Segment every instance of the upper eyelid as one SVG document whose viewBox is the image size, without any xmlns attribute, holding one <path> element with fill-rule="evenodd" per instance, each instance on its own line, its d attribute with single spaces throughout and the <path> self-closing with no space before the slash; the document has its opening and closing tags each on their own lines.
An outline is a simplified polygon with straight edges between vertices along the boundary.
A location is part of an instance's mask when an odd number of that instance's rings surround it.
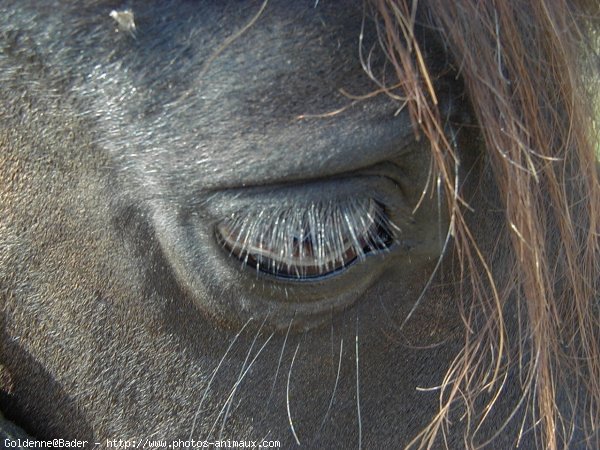
<svg viewBox="0 0 600 450">
<path fill-rule="evenodd" d="M 323 275 L 342 269 L 355 260 L 363 260 L 368 253 L 388 248 L 394 240 L 394 234 L 398 229 L 387 216 L 382 206 L 370 198 L 359 199 L 333 200 L 326 202 L 312 203 L 300 206 L 277 208 L 262 208 L 258 214 L 239 214 L 229 218 L 219 224 L 216 229 L 217 238 L 222 246 L 229 251 L 229 256 L 236 256 L 245 266 L 251 261 L 258 271 L 280 276 L 287 275 L 291 278 L 302 279 Z"/>
</svg>

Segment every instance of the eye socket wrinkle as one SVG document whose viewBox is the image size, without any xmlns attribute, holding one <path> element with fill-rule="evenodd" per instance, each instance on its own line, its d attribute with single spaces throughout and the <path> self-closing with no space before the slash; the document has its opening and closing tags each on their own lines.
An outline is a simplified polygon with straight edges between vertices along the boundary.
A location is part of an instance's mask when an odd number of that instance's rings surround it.
<svg viewBox="0 0 600 450">
<path fill-rule="evenodd" d="M 319 279 L 342 271 L 353 263 L 363 261 L 368 254 L 379 253 L 388 249 L 396 240 L 394 231 L 400 230 L 389 218 L 381 204 L 370 198 L 311 202 L 303 206 L 288 206 L 264 208 L 257 212 L 249 211 L 235 214 L 216 226 L 216 240 L 230 256 L 241 261 L 243 267 L 253 267 L 259 272 L 278 278 L 298 281 Z"/>
</svg>

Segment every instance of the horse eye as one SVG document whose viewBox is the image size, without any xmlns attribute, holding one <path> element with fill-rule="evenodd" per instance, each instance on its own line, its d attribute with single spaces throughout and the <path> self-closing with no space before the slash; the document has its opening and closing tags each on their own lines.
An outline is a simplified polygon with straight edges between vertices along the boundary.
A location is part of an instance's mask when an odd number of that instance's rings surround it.
<svg viewBox="0 0 600 450">
<path fill-rule="evenodd" d="M 389 219 L 381 205 L 372 199 L 351 200 L 311 203 L 301 207 L 272 207 L 238 213 L 216 226 L 217 241 L 233 257 L 241 261 L 243 266 L 253 267 L 257 271 L 276 277 L 297 280 L 313 279 L 326 276 L 340 271 L 357 261 L 363 260 L 368 254 L 382 251 L 391 246 L 394 240 L 392 229 L 396 228 Z"/>
</svg>

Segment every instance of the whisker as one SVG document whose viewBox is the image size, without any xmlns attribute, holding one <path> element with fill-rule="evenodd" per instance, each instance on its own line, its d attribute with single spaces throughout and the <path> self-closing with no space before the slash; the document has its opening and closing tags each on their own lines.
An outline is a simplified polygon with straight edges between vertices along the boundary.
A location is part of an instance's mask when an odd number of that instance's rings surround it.
<svg viewBox="0 0 600 450">
<path fill-rule="evenodd" d="M 246 369 L 238 380 L 234 385 L 231 390 L 226 401 L 218 415 L 217 419 L 222 414 L 224 409 L 225 409 L 226 405 L 231 404 L 236 391 L 238 387 L 241 383 L 255 362 L 258 357 L 262 352 L 266 346 L 276 333 L 274 331 L 266 340 L 261 347 L 257 352 Z M 219 436 L 220 441 L 221 436 Z M 214 429 L 214 423 L 213 426 Z"/>
<path fill-rule="evenodd" d="M 268 399 L 266 403 L 269 404 L 274 392 L 278 375 L 282 361 L 283 356 L 289 334 L 295 315 L 290 320 L 289 325 L 287 329 L 283 344 L 281 350 L 272 386 Z"/>
<path fill-rule="evenodd" d="M 331 329 L 330 337 L 331 357 L 332 362 L 334 359 L 334 325 L 333 321 L 334 319 L 334 315 L 333 306 L 330 311 L 331 316 L 330 319 L 330 331 Z"/>
<path fill-rule="evenodd" d="M 456 216 L 454 210 L 450 217 L 450 221 L 446 238 L 442 247 L 440 255 L 434 268 L 419 296 L 399 328 L 401 331 L 403 328 L 410 319 L 420 304 L 426 293 L 432 283 L 434 278 L 438 273 L 440 269 L 451 239 L 454 235 L 454 231 Z M 453 185 L 454 189 L 454 195 L 458 198 L 459 174 L 459 164 L 457 160 L 454 166 L 455 173 L 454 174 L 454 181 Z M 456 139 L 454 131 L 451 129 L 452 142 L 455 143 Z"/>
<path fill-rule="evenodd" d="M 246 365 L 251 354 L 258 337 L 259 336 L 268 317 L 266 316 L 260 326 L 255 335 L 247 353 L 241 368 L 238 378 L 230 392 L 230 393 L 224 405 L 226 408 L 218 438 L 219 442 L 221 440 L 222 434 L 228 417 L 232 402 L 238 387 L 247 372 Z M 255 356 L 251 363 L 252 364 L 260 353 L 268 341 L 272 338 L 272 334 L 263 345 L 259 351 Z M 251 368 L 249 364 L 248 369 Z M 209 431 L 209 435 L 207 438 L 211 435 Z"/>
<path fill-rule="evenodd" d="M 300 345 L 301 341 L 299 341 L 291 361 L 290 368 L 288 374 L 287 380 L 286 395 L 286 402 L 288 418 L 289 423 L 291 431 L 296 442 L 300 446 L 301 444 L 298 437 L 294 427 L 292 418 L 291 414 L 289 394 L 290 386 L 291 375 L 296 356 L 298 352 Z"/>
<path fill-rule="evenodd" d="M 323 429 L 328 418 L 330 414 L 334 401 L 340 377 L 341 370 L 341 366 L 343 350 L 343 337 L 340 341 L 339 357 L 338 364 L 337 373 L 328 408 L 323 419 L 315 438 L 316 439 Z"/>
<path fill-rule="evenodd" d="M 425 295 L 432 283 L 435 277 L 440 269 L 452 236 L 452 221 L 449 230 L 447 233 L 445 241 L 440 255 L 433 270 L 420 294 L 416 301 L 414 302 L 413 306 L 399 327 L 399 330 L 402 330 L 403 328 L 410 319 L 419 306 Z"/>
<path fill-rule="evenodd" d="M 213 372 L 209 381 L 205 389 L 202 397 L 193 419 L 192 425 L 189 437 L 189 441 L 193 438 L 193 434 L 199 413 L 206 398 L 209 390 L 215 377 L 228 354 L 231 349 L 239 337 L 247 326 L 253 319 L 251 317 L 243 326 L 237 334 L 236 334 L 226 350 L 226 351 Z"/>
</svg>

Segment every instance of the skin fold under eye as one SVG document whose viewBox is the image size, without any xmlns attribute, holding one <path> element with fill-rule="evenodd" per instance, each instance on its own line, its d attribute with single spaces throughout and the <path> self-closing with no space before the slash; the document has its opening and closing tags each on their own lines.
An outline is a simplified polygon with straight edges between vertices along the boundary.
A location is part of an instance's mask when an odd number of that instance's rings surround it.
<svg viewBox="0 0 600 450">
<path fill-rule="evenodd" d="M 310 202 L 302 207 L 294 206 L 269 207 L 235 214 L 218 225 L 216 231 L 217 239 L 230 256 L 239 259 L 244 266 L 254 267 L 257 271 L 277 277 L 295 280 L 313 279 L 329 275 L 342 270 L 353 262 L 363 260 L 367 254 L 387 249 L 394 241 L 393 229 L 397 228 L 387 216 L 383 207 L 372 198 Z"/>
</svg>

